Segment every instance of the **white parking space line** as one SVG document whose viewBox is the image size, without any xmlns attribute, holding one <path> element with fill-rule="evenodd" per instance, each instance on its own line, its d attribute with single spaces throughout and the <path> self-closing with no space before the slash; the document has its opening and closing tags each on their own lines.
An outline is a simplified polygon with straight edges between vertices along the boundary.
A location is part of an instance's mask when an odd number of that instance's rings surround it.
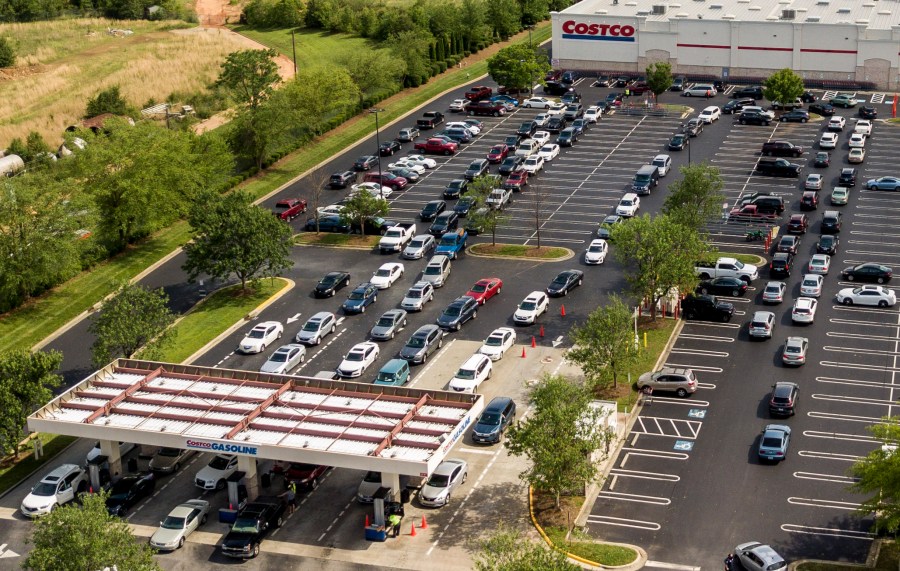
<svg viewBox="0 0 900 571">
<path fill-rule="evenodd" d="M 686 565 L 676 564 L 649 560 L 644 563 L 644 568 L 655 568 L 668 569 L 678 571 L 700 571 L 701 567 Z"/>
<path fill-rule="evenodd" d="M 861 504 L 857 503 L 837 501 L 833 500 L 818 499 L 808 498 L 790 497 L 786 500 L 791 504 L 812 507 L 818 507 L 845 510 L 854 510 L 860 507 Z"/>
<path fill-rule="evenodd" d="M 488 450 L 481 450 L 472 448 L 470 447 L 462 446 L 456 450 L 459 452 L 463 452 L 466 453 L 486 455 L 490 456 L 494 454 L 495 452 Z"/>
<path fill-rule="evenodd" d="M 829 367 L 856 370 L 860 370 L 877 371 L 886 373 L 891 372 L 893 373 L 900 372 L 900 368 L 896 367 L 876 366 L 860 363 L 835 362 L 833 361 L 820 361 L 820 365 Z"/>
<path fill-rule="evenodd" d="M 643 479 L 660 481 L 677 482 L 681 480 L 680 476 L 673 474 L 651 472 L 643 471 L 627 470 L 619 468 L 614 468 L 609 472 L 619 477 Z"/>
<path fill-rule="evenodd" d="M 867 327 L 876 327 L 898 329 L 900 325 L 885 323 L 880 323 L 868 321 L 844 319 L 838 318 L 829 318 L 829 323 L 852 325 L 859 325 Z"/>
<path fill-rule="evenodd" d="M 822 474 L 806 472 L 798 472 L 800 471 L 792 473 L 794 477 L 800 479 L 812 480 L 825 482 L 836 483 L 844 485 L 849 485 L 859 481 L 860 479 L 838 474 Z"/>
<path fill-rule="evenodd" d="M 807 526 L 796 524 L 784 524 L 779 527 L 785 532 L 829 537 L 857 539 L 868 541 L 873 541 L 876 535 L 866 532 L 833 528 Z"/>
<path fill-rule="evenodd" d="M 624 501 L 663 506 L 667 506 L 671 504 L 671 499 L 667 498 L 649 496 L 606 491 L 600 491 L 598 496 L 609 500 Z"/>
<path fill-rule="evenodd" d="M 825 452 L 800 450 L 798 456 L 817 459 L 841 461 L 844 462 L 854 463 L 864 458 L 864 456 L 846 454 L 842 454 Z"/>
<path fill-rule="evenodd" d="M 888 351 L 873 349 L 849 347 L 832 346 L 824 346 L 823 349 L 834 353 L 849 353 L 862 356 L 866 355 L 871 356 L 896 356 L 900 355 L 900 352 L 894 351 Z"/>
<path fill-rule="evenodd" d="M 587 519 L 587 523 L 592 524 L 607 525 L 654 531 L 661 529 L 661 525 L 655 522 L 632 519 L 619 518 L 608 516 L 589 515 Z"/>
<path fill-rule="evenodd" d="M 704 350 L 700 349 L 684 349 L 674 348 L 669 352 L 672 354 L 681 354 L 702 356 L 720 358 L 727 358 L 730 354 L 726 352 Z"/>
<path fill-rule="evenodd" d="M 697 326 L 718 328 L 733 329 L 741 329 L 741 324 L 724 323 L 720 323 L 701 321 L 691 321 L 687 323 L 686 322 L 685 327 L 692 327 Z"/>
<path fill-rule="evenodd" d="M 708 401 L 683 398 L 658 396 L 654 395 L 652 398 L 652 403 L 663 403 L 681 405 L 699 408 L 706 408 L 710 405 Z"/>
<path fill-rule="evenodd" d="M 847 403 L 867 404 L 881 406 L 891 406 L 895 404 L 895 401 L 891 399 L 879 399 L 841 395 L 835 395 L 814 393 L 810 397 L 816 400 L 833 401 Z"/>
<path fill-rule="evenodd" d="M 622 448 L 622 460 L 619 465 L 622 469 L 632 456 L 684 461 L 690 457 L 687 453 L 644 449 L 628 447 Z"/>
<path fill-rule="evenodd" d="M 900 388 L 900 383 L 877 381 L 869 381 L 857 379 L 853 379 L 829 377 L 816 377 L 815 380 L 822 383 L 854 386 L 872 388 L 881 388 L 896 387 Z"/>
<path fill-rule="evenodd" d="M 802 434 L 806 437 L 832 440 L 849 441 L 870 444 L 880 444 L 882 443 L 878 440 L 869 436 L 833 432 L 813 431 L 804 431 Z"/>
<path fill-rule="evenodd" d="M 422 369 L 407 385 L 410 388 L 414 386 L 420 379 L 425 377 L 425 374 L 433 367 L 441 353 L 448 350 L 450 346 L 454 343 L 456 339 L 452 339 L 451 341 L 445 344 L 443 348 L 438 350 L 431 358 L 431 362 L 424 367 Z"/>
<path fill-rule="evenodd" d="M 717 336 L 706 335 L 690 334 L 681 333 L 678 339 L 697 340 L 707 342 L 726 342 L 731 343 L 735 342 L 735 339 L 731 337 Z"/>
<path fill-rule="evenodd" d="M 848 415 L 842 414 L 811 411 L 807 413 L 808 417 L 831 421 L 841 421 L 861 423 L 868 425 L 877 424 L 881 423 L 881 417 L 873 417 L 854 415 Z M 887 403 L 885 406 L 891 407 L 894 403 Z"/>
<path fill-rule="evenodd" d="M 712 373 L 719 373 L 723 372 L 723 368 L 693 365 L 681 363 L 672 363 L 667 361 L 665 364 L 666 367 L 679 368 L 689 368 L 695 371 L 705 372 Z"/>
</svg>

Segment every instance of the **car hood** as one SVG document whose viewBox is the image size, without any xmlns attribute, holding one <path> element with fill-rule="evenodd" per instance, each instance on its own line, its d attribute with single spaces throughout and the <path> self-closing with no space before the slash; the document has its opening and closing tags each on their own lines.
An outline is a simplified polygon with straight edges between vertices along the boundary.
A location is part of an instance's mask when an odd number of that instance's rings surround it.
<svg viewBox="0 0 900 571">
<path fill-rule="evenodd" d="M 346 307 L 356 307 L 360 306 L 364 304 L 366 300 L 364 299 L 354 300 L 348 299 L 344 301 L 343 306 Z"/>
<path fill-rule="evenodd" d="M 391 278 L 378 276 L 374 276 L 369 280 L 372 285 L 378 286 L 387 285 L 390 279 Z"/>
<path fill-rule="evenodd" d="M 420 491 L 420 495 L 428 499 L 433 500 L 445 497 L 448 492 L 448 488 L 437 488 L 426 484 L 422 487 Z"/>
<path fill-rule="evenodd" d="M 297 339 L 308 340 L 312 339 L 316 337 L 320 334 L 320 331 L 307 331 L 301 329 L 296 336 Z"/>
<path fill-rule="evenodd" d="M 246 339 L 241 341 L 240 346 L 243 348 L 260 348 L 263 343 L 263 339 Z"/>
<path fill-rule="evenodd" d="M 716 304 L 716 308 L 721 310 L 732 311 L 734 310 L 734 306 L 732 303 L 721 301 L 717 301 Z"/>
<path fill-rule="evenodd" d="M 403 253 L 407 255 L 421 255 L 424 250 L 424 247 L 416 246 L 415 247 L 411 246 L 407 246 L 404 250 Z"/>
<path fill-rule="evenodd" d="M 599 259 L 603 257 L 603 253 L 599 252 L 594 252 L 586 251 L 585 253 L 585 257 L 590 260 L 594 260 Z"/>
<path fill-rule="evenodd" d="M 151 543 L 159 545 L 176 545 L 183 535 L 184 537 L 185 529 L 180 529 L 176 530 L 172 529 L 159 528 L 152 536 L 150 540 Z"/>
<path fill-rule="evenodd" d="M 477 380 L 473 379 L 463 379 L 453 378 L 448 385 L 451 390 L 458 392 L 473 392 L 478 385 Z"/>
<path fill-rule="evenodd" d="M 196 479 L 200 480 L 209 481 L 218 481 L 218 480 L 226 477 L 226 472 L 221 470 L 216 469 L 206 466 L 199 471 L 196 475 Z"/>
<path fill-rule="evenodd" d="M 270 362 L 268 361 L 262 365 L 260 371 L 264 373 L 272 373 L 279 374 L 284 372 L 287 363 L 281 362 Z"/>
<path fill-rule="evenodd" d="M 324 284 L 317 284 L 315 291 L 318 292 L 323 293 L 327 293 L 333 291 L 335 287 L 335 284 L 328 285 Z"/>
<path fill-rule="evenodd" d="M 460 317 L 448 317 L 441 315 L 437 320 L 437 324 L 442 326 L 446 326 L 453 325 L 460 321 Z"/>
<path fill-rule="evenodd" d="M 503 352 L 503 348 L 500 346 L 495 346 L 481 345 L 483 346 L 479 349 L 479 353 L 490 356 L 495 355 L 499 355 Z"/>
<path fill-rule="evenodd" d="M 30 493 L 22 500 L 21 505 L 31 510 L 44 509 L 55 503 L 55 496 L 38 496 Z"/>
<path fill-rule="evenodd" d="M 426 349 L 425 347 L 419 348 L 412 348 L 405 346 L 400 350 L 399 354 L 401 358 L 413 358 L 418 356 L 422 354 Z"/>
<path fill-rule="evenodd" d="M 259 535 L 255 533 L 239 532 L 229 532 L 223 540 L 222 544 L 227 547 L 242 547 L 253 541 Z"/>
<path fill-rule="evenodd" d="M 123 499 L 114 499 L 110 497 L 106 501 L 106 505 L 108 512 L 112 515 L 116 515 L 126 505 L 126 501 Z"/>
<path fill-rule="evenodd" d="M 374 495 L 374 494 L 381 486 L 381 482 L 370 482 L 364 481 L 360 483 L 357 491 L 357 495 L 369 498 Z"/>
<path fill-rule="evenodd" d="M 362 369 L 365 364 L 363 361 L 350 361 L 344 360 L 339 365 L 338 369 L 342 371 L 357 371 Z"/>
<path fill-rule="evenodd" d="M 473 428 L 473 432 L 483 435 L 487 435 L 495 433 L 500 430 L 500 425 L 490 425 L 486 424 L 476 423 Z"/>
<path fill-rule="evenodd" d="M 149 468 L 159 470 L 171 469 L 176 463 L 180 461 L 180 458 L 168 456 L 154 456 L 151 460 L 149 464 Z"/>
<path fill-rule="evenodd" d="M 521 319 L 534 319 L 536 315 L 536 311 L 532 310 L 525 310 L 517 309 L 514 314 L 514 318 Z"/>
<path fill-rule="evenodd" d="M 397 327 L 395 326 L 379 326 L 377 325 L 371 329 L 371 334 L 376 336 L 379 335 L 387 335 Z"/>
<path fill-rule="evenodd" d="M 401 302 L 401 306 L 406 307 L 419 307 L 423 305 L 424 298 L 417 298 L 405 297 Z"/>
</svg>

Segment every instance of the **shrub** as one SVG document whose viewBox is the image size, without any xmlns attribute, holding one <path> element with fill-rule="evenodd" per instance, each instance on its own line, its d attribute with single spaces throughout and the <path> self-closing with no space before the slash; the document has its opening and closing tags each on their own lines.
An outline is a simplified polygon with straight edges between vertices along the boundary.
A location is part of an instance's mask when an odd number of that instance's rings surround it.
<svg viewBox="0 0 900 571">
<path fill-rule="evenodd" d="M 0 68 L 6 68 L 11 67 L 15 64 L 16 58 L 15 51 L 10 40 L 4 37 L 0 37 Z"/>
</svg>

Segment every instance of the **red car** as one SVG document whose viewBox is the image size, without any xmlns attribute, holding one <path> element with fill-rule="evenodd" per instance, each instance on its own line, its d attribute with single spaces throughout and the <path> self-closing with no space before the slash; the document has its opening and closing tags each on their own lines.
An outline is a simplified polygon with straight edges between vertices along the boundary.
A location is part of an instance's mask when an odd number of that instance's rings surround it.
<svg viewBox="0 0 900 571">
<path fill-rule="evenodd" d="M 328 471 L 329 467 L 325 466 L 302 463 L 292 463 L 285 465 L 281 463 L 276 463 L 273 467 L 273 472 L 284 475 L 285 482 L 293 481 L 297 484 L 298 488 L 312 490 L 318 487 L 320 478 Z"/>
<path fill-rule="evenodd" d="M 503 283 L 500 278 L 484 278 L 475 283 L 469 291 L 465 295 L 474 298 L 480 305 L 484 305 L 488 299 L 500 293 Z"/>
<path fill-rule="evenodd" d="M 523 170 L 514 172 L 504 181 L 503 186 L 504 188 L 513 190 L 515 192 L 520 192 L 527 184 L 528 172 Z"/>
<path fill-rule="evenodd" d="M 492 163 L 500 163 L 504 159 L 505 159 L 509 152 L 509 147 L 505 144 L 500 144 L 492 147 L 487 156 L 488 161 Z"/>
</svg>

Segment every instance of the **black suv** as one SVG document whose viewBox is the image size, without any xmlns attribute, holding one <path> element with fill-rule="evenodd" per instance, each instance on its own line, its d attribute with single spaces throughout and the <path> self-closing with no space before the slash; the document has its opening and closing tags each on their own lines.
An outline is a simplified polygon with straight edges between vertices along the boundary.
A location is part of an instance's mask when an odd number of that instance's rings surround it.
<svg viewBox="0 0 900 571">
<path fill-rule="evenodd" d="M 753 86 L 751 87 L 746 87 L 738 89 L 731 93 L 731 98 L 737 99 L 744 98 L 751 98 L 755 100 L 760 100 L 764 99 L 762 86 Z"/>
<path fill-rule="evenodd" d="M 794 257 L 791 253 L 785 252 L 779 252 L 774 255 L 769 266 L 770 276 L 775 277 L 783 276 L 785 277 L 790 276 L 793 266 Z"/>
<path fill-rule="evenodd" d="M 751 106 L 756 105 L 756 101 L 751 98 L 738 98 L 730 101 L 725 104 L 722 109 L 722 112 L 726 114 L 732 114 L 740 112 L 745 106 Z"/>
<path fill-rule="evenodd" d="M 795 408 L 799 395 L 799 385 L 789 382 L 777 382 L 773 387 L 773 391 L 769 403 L 768 408 L 770 416 L 792 416 L 795 412 Z"/>
<path fill-rule="evenodd" d="M 861 118 L 868 119 L 877 119 L 877 109 L 873 106 L 863 106 L 859 108 L 858 114 Z"/>
<path fill-rule="evenodd" d="M 544 93 L 550 95 L 562 95 L 568 93 L 572 89 L 569 85 L 563 84 L 557 81 L 547 81 L 543 87 Z"/>
<path fill-rule="evenodd" d="M 432 235 L 439 238 L 446 233 L 455 231 L 458 227 L 458 214 L 453 211 L 445 211 L 438 215 L 427 231 Z"/>
<path fill-rule="evenodd" d="M 822 116 L 833 116 L 835 112 L 834 106 L 829 103 L 825 102 L 816 102 L 818 103 L 813 103 L 808 106 L 808 110 L 810 113 L 814 113 L 818 114 Z"/>
<path fill-rule="evenodd" d="M 458 198 L 467 191 L 468 181 L 464 179 L 455 179 L 450 181 L 443 192 L 443 198 L 450 199 L 456 199 Z"/>
<path fill-rule="evenodd" d="M 501 164 L 498 172 L 502 175 L 508 175 L 523 169 L 524 157 L 517 155 L 513 155 L 511 156 L 507 156 Z"/>
<path fill-rule="evenodd" d="M 795 145 L 787 141 L 769 141 L 762 144 L 761 154 L 765 156 L 790 157 L 799 157 L 803 155 L 804 151 L 803 147 Z"/>
<path fill-rule="evenodd" d="M 329 187 L 334 188 L 345 188 L 356 179 L 356 174 L 352 171 L 343 171 L 331 175 L 329 182 Z"/>
<path fill-rule="evenodd" d="M 809 121 L 809 112 L 805 110 L 799 109 L 795 109 L 784 113 L 780 116 L 780 122 L 798 122 L 805 123 Z"/>
<path fill-rule="evenodd" d="M 842 217 L 840 212 L 835 210 L 825 211 L 821 224 L 821 233 L 839 233 L 842 225 Z"/>
<path fill-rule="evenodd" d="M 437 325 L 444 329 L 458 331 L 464 323 L 477 317 L 478 302 L 474 298 L 467 296 L 463 296 L 450 303 L 447 307 L 437 319 Z"/>
<path fill-rule="evenodd" d="M 532 136 L 536 131 L 538 127 L 536 121 L 526 121 L 521 124 L 517 131 L 517 135 L 521 138 L 527 138 Z"/>
<path fill-rule="evenodd" d="M 838 237 L 832 234 L 827 234 L 821 236 L 816 245 L 816 252 L 822 254 L 835 255 L 838 249 L 839 241 Z"/>
<path fill-rule="evenodd" d="M 681 309 L 686 319 L 702 319 L 726 322 L 730 320 L 734 312 L 734 305 L 727 302 L 719 301 L 714 295 L 688 295 L 681 302 Z"/>
<path fill-rule="evenodd" d="M 857 172 L 856 168 L 849 167 L 847 168 L 842 168 L 840 173 L 838 182 L 838 186 L 856 187 Z"/>
<path fill-rule="evenodd" d="M 480 158 L 472 161 L 472 162 L 464 173 L 464 177 L 468 180 L 471 181 L 484 174 L 489 170 L 489 161 L 486 159 Z"/>
<path fill-rule="evenodd" d="M 739 117 L 739 123 L 743 125 L 749 124 L 764 125 L 769 125 L 771 121 L 770 117 L 756 110 L 749 111 L 743 110 Z"/>
</svg>

